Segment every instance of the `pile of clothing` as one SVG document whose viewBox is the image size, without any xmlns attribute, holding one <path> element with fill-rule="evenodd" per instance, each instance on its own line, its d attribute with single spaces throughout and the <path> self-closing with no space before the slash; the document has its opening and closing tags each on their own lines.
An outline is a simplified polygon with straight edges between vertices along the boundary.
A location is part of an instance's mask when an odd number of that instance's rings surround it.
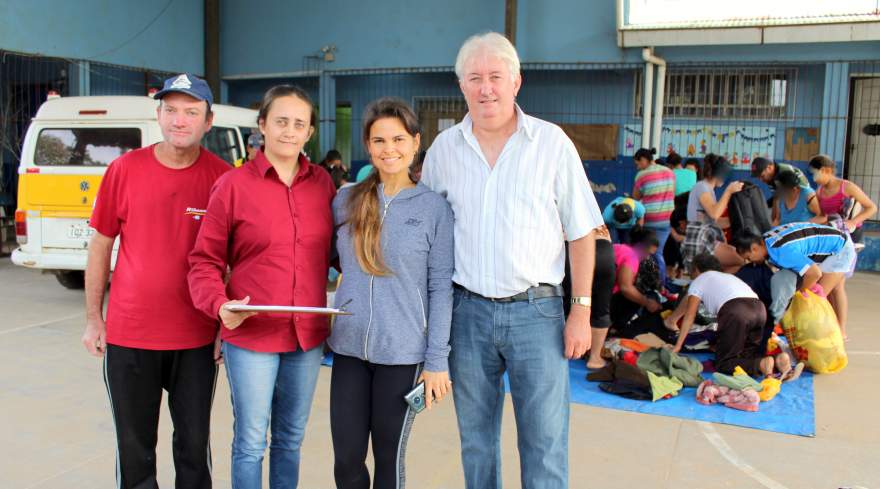
<svg viewBox="0 0 880 489">
<path fill-rule="evenodd" d="M 759 382 L 748 375 L 740 366 L 730 375 L 714 372 L 711 379 L 704 379 L 702 375 L 704 368 L 703 364 L 693 358 L 673 352 L 668 346 L 650 346 L 638 340 L 616 338 L 606 342 L 606 353 L 612 358 L 604 367 L 587 375 L 587 380 L 600 383 L 599 388 L 603 391 L 631 399 L 656 401 L 677 396 L 684 387 L 697 387 L 696 400 L 703 405 L 719 404 L 734 409 L 750 412 L 758 412 L 760 402 L 772 400 L 780 391 L 783 382 L 797 379 L 803 368 L 803 363 L 783 376 L 770 376 Z M 769 345 L 772 349 L 788 349 L 784 339 L 774 336 Z M 652 344 L 660 341 L 652 335 L 644 338 Z"/>
<path fill-rule="evenodd" d="M 713 350 L 717 339 L 718 331 L 718 327 L 717 318 L 709 313 L 701 301 L 694 322 L 683 345 L 683 350 L 690 352 L 700 352 Z M 669 309 L 660 314 L 664 321 L 673 311 Z"/>
<path fill-rule="evenodd" d="M 633 399 L 655 401 L 677 395 L 683 387 L 697 387 L 703 379 L 701 375 L 703 365 L 695 359 L 679 355 L 666 348 L 653 347 L 645 350 L 635 358 L 637 353 L 629 349 L 617 355 L 603 368 L 587 375 L 587 380 L 601 383 L 599 387 L 603 391 Z"/>
<path fill-rule="evenodd" d="M 717 372 L 713 374 L 713 379 L 701 382 L 697 390 L 696 401 L 704 405 L 721 404 L 729 408 L 751 412 L 758 412 L 760 402 L 767 402 L 780 392 L 782 380 L 774 377 L 767 377 L 760 383 L 753 379 L 741 367 L 737 367 L 732 375 L 726 375 Z"/>
</svg>

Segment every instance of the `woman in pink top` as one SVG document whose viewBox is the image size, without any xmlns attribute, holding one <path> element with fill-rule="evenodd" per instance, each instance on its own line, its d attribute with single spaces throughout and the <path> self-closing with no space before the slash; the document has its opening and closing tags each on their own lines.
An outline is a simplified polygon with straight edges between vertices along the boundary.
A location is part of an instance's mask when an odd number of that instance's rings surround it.
<svg viewBox="0 0 880 489">
<path fill-rule="evenodd" d="M 824 216 L 829 217 L 835 214 L 845 220 L 845 225 L 854 236 L 854 241 L 860 241 L 856 235 L 863 223 L 877 212 L 877 207 L 863 191 L 859 186 L 854 183 L 835 176 L 836 164 L 829 156 L 821 154 L 812 158 L 809 163 L 813 178 L 818 187 L 817 195 L 821 211 Z M 861 207 L 861 211 L 855 214 L 849 210 L 852 202 L 857 202 Z"/>
<path fill-rule="evenodd" d="M 854 238 L 856 242 L 860 241 L 862 223 L 877 213 L 877 206 L 862 190 L 857 184 L 835 176 L 836 165 L 833 159 L 826 155 L 820 154 L 813 157 L 809 163 L 809 168 L 818 187 L 817 194 L 822 215 L 828 218 L 836 214 L 843 219 L 843 223 Z M 837 315 L 843 337 L 847 339 L 846 329 L 848 302 L 844 287 L 845 278 L 839 286 L 835 287 L 828 297 Z M 852 200 L 861 205 L 861 211 L 854 215 L 849 211 Z"/>
<path fill-rule="evenodd" d="M 636 278 L 641 260 L 656 253 L 659 243 L 655 231 L 642 228 L 633 228 L 630 245 L 618 244 L 613 244 L 617 275 L 617 279 L 612 291 L 611 308 L 611 317 L 613 326 L 618 330 L 624 328 L 630 320 L 641 308 L 645 308 L 648 312 L 658 312 L 661 308 L 661 304 L 657 301 L 646 296 L 636 288 Z"/>
</svg>

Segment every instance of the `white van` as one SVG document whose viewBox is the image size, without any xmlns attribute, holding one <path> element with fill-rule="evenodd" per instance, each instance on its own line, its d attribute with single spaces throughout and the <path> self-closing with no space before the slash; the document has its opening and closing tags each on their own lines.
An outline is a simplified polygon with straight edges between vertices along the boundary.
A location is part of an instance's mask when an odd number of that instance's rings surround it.
<svg viewBox="0 0 880 489">
<path fill-rule="evenodd" d="M 99 184 L 108 164 L 125 152 L 161 141 L 162 136 L 156 117 L 157 100 L 144 96 L 96 96 L 55 98 L 46 101 L 40 108 L 29 126 L 23 145 L 19 170 L 18 203 L 15 215 L 16 233 L 19 248 L 13 251 L 12 260 L 16 265 L 53 271 L 61 284 L 69 288 L 82 288 L 89 240 L 94 231 L 88 224 Z M 245 145 L 248 135 L 256 129 L 257 110 L 214 104 L 213 126 L 201 143 L 231 165 L 245 155 Z M 116 252 L 114 248 L 112 264 L 116 265 Z"/>
</svg>

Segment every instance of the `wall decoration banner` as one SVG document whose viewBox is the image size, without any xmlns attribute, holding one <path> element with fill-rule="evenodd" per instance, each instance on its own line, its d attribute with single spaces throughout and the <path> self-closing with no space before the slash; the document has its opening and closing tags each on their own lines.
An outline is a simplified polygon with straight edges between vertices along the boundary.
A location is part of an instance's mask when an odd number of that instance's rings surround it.
<svg viewBox="0 0 880 489">
<path fill-rule="evenodd" d="M 657 148 L 659 157 L 664 157 L 673 151 L 685 158 L 690 157 L 701 158 L 710 152 L 726 157 L 737 169 L 748 169 L 753 158 L 760 156 L 773 158 L 776 145 L 776 127 L 746 126 L 719 127 L 708 125 L 664 125 L 662 128 L 661 147 Z M 642 129 L 640 124 L 626 124 L 624 128 L 622 154 L 626 156 L 632 156 L 636 150 L 643 146 L 641 141 Z"/>
</svg>

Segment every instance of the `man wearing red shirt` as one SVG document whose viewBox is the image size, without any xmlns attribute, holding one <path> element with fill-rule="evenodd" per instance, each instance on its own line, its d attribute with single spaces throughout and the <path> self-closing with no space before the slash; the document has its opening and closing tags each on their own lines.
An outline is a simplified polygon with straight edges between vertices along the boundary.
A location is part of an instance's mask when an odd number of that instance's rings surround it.
<svg viewBox="0 0 880 489">
<path fill-rule="evenodd" d="M 117 487 L 157 487 L 155 450 L 162 390 L 168 391 L 168 403 L 174 426 L 173 451 L 177 488 L 211 488 L 210 414 L 217 371 L 214 348 L 218 319 L 199 312 L 192 304 L 186 281 L 188 258 L 204 217 L 212 184 L 231 167 L 199 144 L 212 123 L 212 95 L 205 81 L 184 73 L 169 79 L 155 98 L 161 100 L 156 114 L 165 141 L 124 154 L 110 165 L 102 181 L 90 223 L 96 232 L 90 243 L 86 280 L 87 325 L 82 340 L 90 354 L 104 358 L 104 375 L 117 435 Z M 103 305 L 115 237 L 121 240 L 105 321 Z"/>
</svg>

